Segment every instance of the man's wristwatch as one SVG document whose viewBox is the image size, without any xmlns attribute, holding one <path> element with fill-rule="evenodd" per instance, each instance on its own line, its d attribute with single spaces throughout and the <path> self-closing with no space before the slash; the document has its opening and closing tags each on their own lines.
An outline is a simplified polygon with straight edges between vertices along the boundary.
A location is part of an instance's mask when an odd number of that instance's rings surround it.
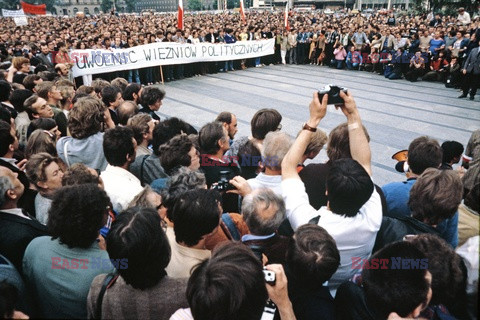
<svg viewBox="0 0 480 320">
<path fill-rule="evenodd" d="M 316 132 L 317 130 L 317 128 L 309 126 L 307 123 L 304 123 L 302 129 L 303 130 L 307 130 L 312 132 Z"/>
</svg>

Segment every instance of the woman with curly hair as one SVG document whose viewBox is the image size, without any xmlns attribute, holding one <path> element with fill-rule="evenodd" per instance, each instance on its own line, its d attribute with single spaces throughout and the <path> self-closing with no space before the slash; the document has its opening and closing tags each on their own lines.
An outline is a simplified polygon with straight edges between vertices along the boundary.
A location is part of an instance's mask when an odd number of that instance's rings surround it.
<svg viewBox="0 0 480 320">
<path fill-rule="evenodd" d="M 103 152 L 103 133 L 101 132 L 102 126 L 106 121 L 105 116 L 109 117 L 109 112 L 105 112 L 107 109 L 100 100 L 92 97 L 79 98 L 69 114 L 68 125 L 68 129 L 72 137 L 63 137 L 58 141 L 57 146 L 58 155 L 68 167 L 76 163 L 83 163 L 89 167 L 94 169 L 105 170 L 107 162 Z"/>
<path fill-rule="evenodd" d="M 105 224 L 110 201 L 106 193 L 95 184 L 85 184 L 64 187 L 57 191 L 53 199 L 47 226 L 52 236 L 38 237 L 29 244 L 26 250 L 23 261 L 23 271 L 27 281 L 32 287 L 32 295 L 37 308 L 32 316 L 43 318 L 87 318 L 87 297 L 90 286 L 94 278 L 99 274 L 113 272 L 113 267 L 106 251 L 101 250 L 97 241 L 100 228 Z"/>
</svg>

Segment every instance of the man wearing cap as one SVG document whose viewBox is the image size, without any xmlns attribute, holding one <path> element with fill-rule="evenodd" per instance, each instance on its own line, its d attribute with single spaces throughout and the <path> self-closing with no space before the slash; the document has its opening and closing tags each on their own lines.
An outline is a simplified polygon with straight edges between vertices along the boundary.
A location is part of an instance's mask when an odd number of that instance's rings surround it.
<svg viewBox="0 0 480 320">
<path fill-rule="evenodd" d="M 468 12 L 467 13 L 463 7 L 460 7 L 458 10 L 459 14 L 457 18 L 457 20 L 463 24 L 464 25 L 470 24 L 471 22 L 470 16 Z"/>
</svg>

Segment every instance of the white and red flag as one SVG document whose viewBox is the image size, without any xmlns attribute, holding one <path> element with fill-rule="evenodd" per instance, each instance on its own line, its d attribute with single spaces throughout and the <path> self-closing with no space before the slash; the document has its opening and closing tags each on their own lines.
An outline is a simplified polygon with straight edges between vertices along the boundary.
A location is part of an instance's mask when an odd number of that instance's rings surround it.
<svg viewBox="0 0 480 320">
<path fill-rule="evenodd" d="M 246 20 L 244 7 L 244 3 L 243 0 L 240 0 L 240 12 L 241 18 L 245 24 Z"/>
<path fill-rule="evenodd" d="M 179 0 L 178 7 L 178 16 L 177 21 L 178 23 L 177 28 L 181 30 L 185 29 L 184 28 L 184 24 L 183 20 L 184 16 L 183 1 L 184 0 Z"/>
<path fill-rule="evenodd" d="M 285 6 L 284 23 L 284 27 L 289 31 L 290 29 L 288 17 L 289 17 L 289 9 L 288 0 L 287 0 L 286 7 Z"/>
</svg>

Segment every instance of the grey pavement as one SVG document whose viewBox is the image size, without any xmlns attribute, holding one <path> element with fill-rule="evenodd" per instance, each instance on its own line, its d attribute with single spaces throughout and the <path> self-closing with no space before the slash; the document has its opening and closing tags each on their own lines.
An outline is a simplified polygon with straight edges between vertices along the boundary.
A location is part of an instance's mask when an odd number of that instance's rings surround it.
<svg viewBox="0 0 480 320">
<path fill-rule="evenodd" d="M 250 121 L 254 113 L 261 108 L 275 108 L 283 115 L 282 130 L 295 137 L 302 125 L 308 118 L 308 106 L 314 92 L 328 84 L 335 84 L 348 88 L 354 96 L 360 111 L 363 123 L 367 128 L 371 138 L 373 173 L 373 181 L 380 185 L 393 181 L 400 181 L 405 177 L 394 170 L 395 161 L 390 158 L 397 151 L 408 148 L 410 141 L 423 134 L 436 139 L 441 143 L 447 140 L 455 140 L 466 146 L 471 133 L 480 127 L 480 96 L 476 97 L 475 101 L 456 98 L 462 93 L 457 90 L 445 88 L 441 83 L 418 82 L 412 83 L 405 80 L 389 80 L 379 75 L 360 71 L 339 70 L 309 65 L 276 65 L 191 78 L 165 84 L 166 96 L 162 107 L 158 113 L 162 118 L 176 116 L 199 128 L 204 124 L 214 120 L 217 114 L 223 111 L 231 111 L 237 115 L 239 131 L 237 137 L 250 135 Z M 319 126 L 327 133 L 337 125 L 345 120 L 343 113 L 331 106 Z M 327 157 L 324 149 L 313 162 L 325 162 Z"/>
</svg>

